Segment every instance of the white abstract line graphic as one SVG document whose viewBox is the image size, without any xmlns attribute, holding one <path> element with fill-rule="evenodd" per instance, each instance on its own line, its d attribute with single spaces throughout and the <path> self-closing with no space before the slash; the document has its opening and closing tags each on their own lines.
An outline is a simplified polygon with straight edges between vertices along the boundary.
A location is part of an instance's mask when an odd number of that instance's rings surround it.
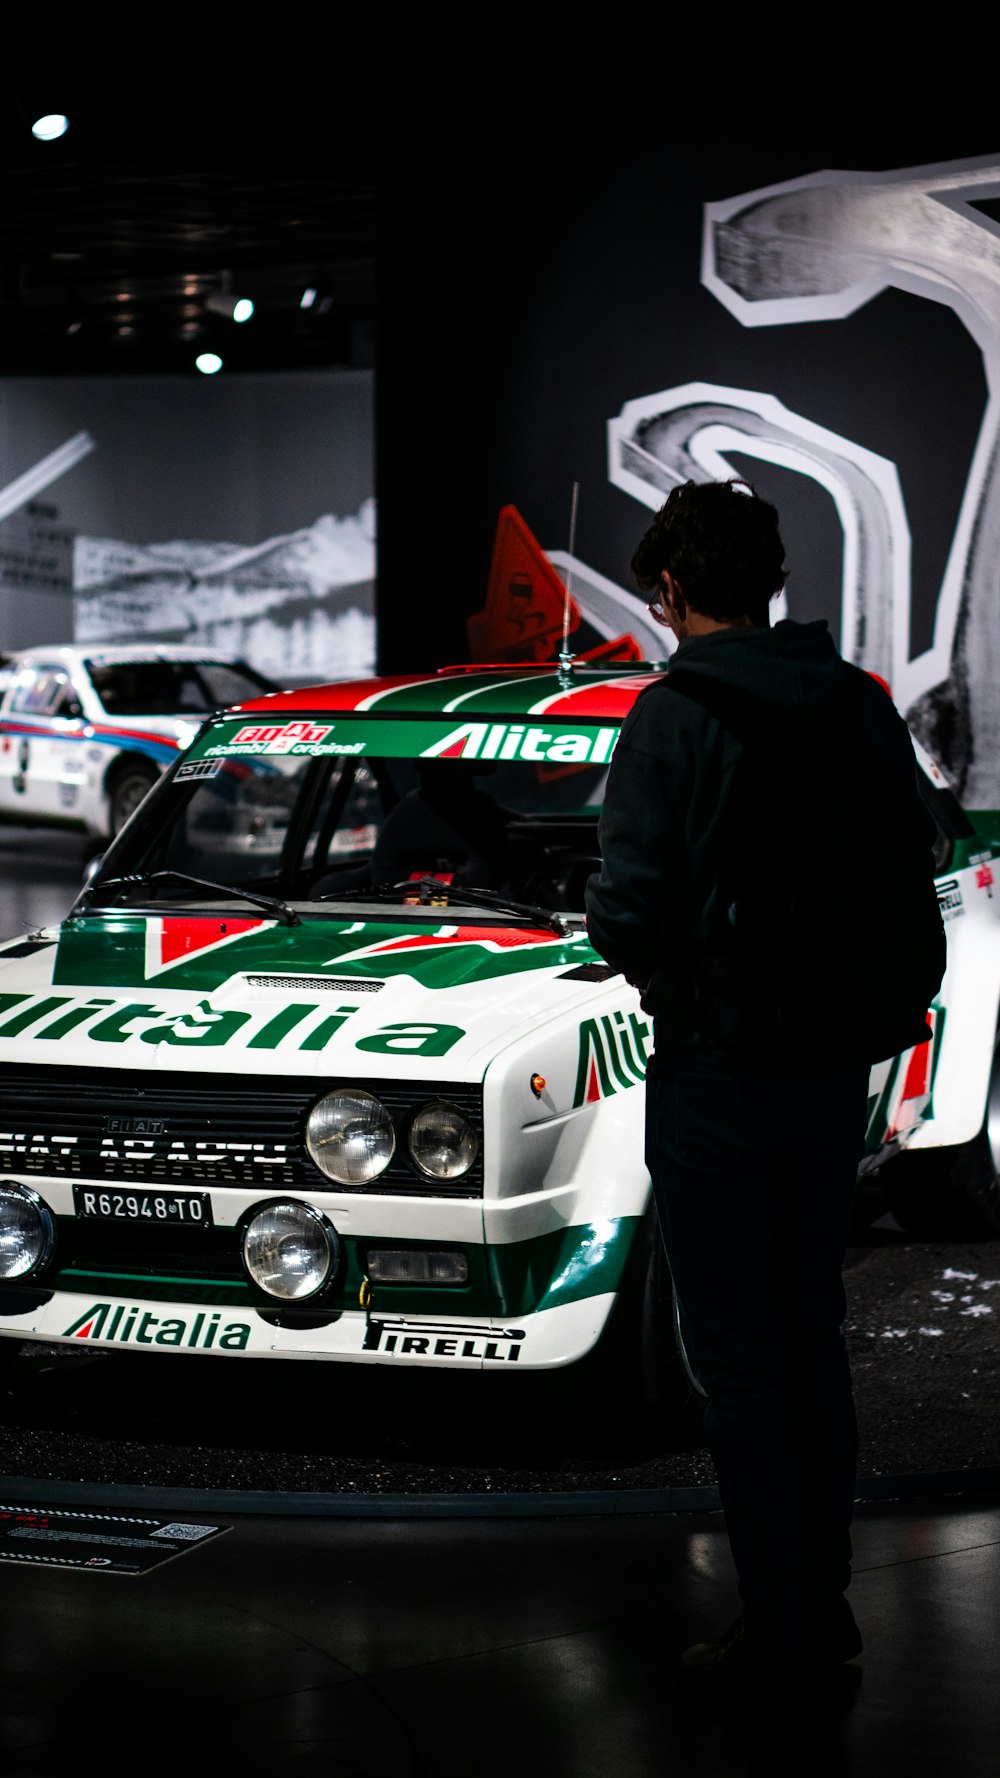
<svg viewBox="0 0 1000 1778">
<path fill-rule="evenodd" d="M 95 448 L 95 442 L 89 432 L 81 431 L 41 460 L 30 469 L 0 490 L 0 520 L 7 517 L 66 473 Z"/>
<path fill-rule="evenodd" d="M 976 809 L 1000 803 L 1000 305 L 1000 225 L 973 206 L 1000 194 L 1000 154 L 887 172 L 822 171 L 705 206 L 702 282 L 744 326 L 783 325 L 845 317 L 890 286 L 947 306 L 958 316 L 982 352 L 988 396 L 939 597 L 932 649 L 908 667 L 899 688 L 913 698 L 932 693 L 952 708 L 950 767 L 967 805 Z M 911 719 L 930 718 L 926 699 L 924 711 L 910 711 Z"/>
<path fill-rule="evenodd" d="M 890 461 L 790 411 L 771 395 L 703 383 L 692 383 L 628 402 L 608 427 L 609 479 L 646 505 L 657 510 L 672 487 L 688 480 L 724 479 L 736 472 L 724 453 L 736 451 L 804 473 L 828 490 L 835 504 L 844 534 L 841 645 L 845 657 L 889 680 L 900 703 L 913 697 L 908 675 L 910 535 L 896 469 Z M 773 616 L 781 615 L 788 606 L 775 601 Z"/>
</svg>

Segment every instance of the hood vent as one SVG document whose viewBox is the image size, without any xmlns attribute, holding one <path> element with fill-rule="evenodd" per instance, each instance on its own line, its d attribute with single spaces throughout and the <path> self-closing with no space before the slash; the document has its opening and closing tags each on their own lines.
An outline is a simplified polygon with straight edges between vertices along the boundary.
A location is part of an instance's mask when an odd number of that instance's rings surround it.
<svg viewBox="0 0 1000 1778">
<path fill-rule="evenodd" d="M 386 985 L 383 981 L 365 977 L 353 977 L 274 974 L 249 974 L 244 978 L 248 986 L 259 988 L 304 989 L 313 991 L 332 990 L 339 992 L 354 991 L 365 993 L 377 992 Z"/>
</svg>

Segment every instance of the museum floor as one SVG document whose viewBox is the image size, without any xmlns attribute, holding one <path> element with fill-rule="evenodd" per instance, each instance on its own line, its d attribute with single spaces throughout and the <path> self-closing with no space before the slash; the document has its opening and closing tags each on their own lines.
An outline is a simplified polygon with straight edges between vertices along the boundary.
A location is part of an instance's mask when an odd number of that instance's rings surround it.
<svg viewBox="0 0 1000 1778">
<path fill-rule="evenodd" d="M 181 1519 L 222 1530 L 139 1576 L 10 1563 L 2 1573 L 3 1707 L 0 1758 L 6 1778 L 150 1765 L 196 1774 L 320 1774 L 330 1778 L 677 1778 L 788 1773 L 856 1778 L 996 1778 L 1000 1713 L 997 1673 L 1000 1602 L 1000 1487 L 996 1494 L 860 1506 L 856 1525 L 854 1607 L 866 1639 L 861 1682 L 847 1699 L 805 1720 L 726 1721 L 689 1702 L 672 1687 L 672 1656 L 679 1645 L 724 1623 L 732 1609 L 731 1571 L 718 1513 L 505 1516 L 447 1519 L 179 1513 Z"/>
</svg>

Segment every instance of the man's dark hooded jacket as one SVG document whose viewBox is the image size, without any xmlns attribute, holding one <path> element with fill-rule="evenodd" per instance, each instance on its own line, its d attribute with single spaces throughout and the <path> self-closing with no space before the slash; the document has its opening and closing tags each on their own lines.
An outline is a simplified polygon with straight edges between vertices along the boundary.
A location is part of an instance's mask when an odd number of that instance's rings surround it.
<svg viewBox="0 0 1000 1778">
<path fill-rule="evenodd" d="M 586 899 L 588 932 L 596 950 L 642 990 L 644 1008 L 654 1016 L 657 1045 L 687 1044 L 698 1037 L 698 1020 L 692 963 L 696 949 L 705 943 L 714 915 L 723 823 L 732 774 L 742 748 L 717 717 L 691 699 L 655 683 L 641 693 L 626 719 L 612 759 L 600 824 L 601 872 L 590 879 Z M 824 621 L 802 624 L 785 619 L 771 628 L 730 627 L 681 641 L 663 677 L 678 668 L 713 678 L 788 712 L 813 710 L 830 700 L 846 669 Z M 916 792 L 917 767 L 909 730 L 880 683 L 866 676 L 864 718 L 870 738 L 898 768 L 901 783 Z M 930 815 L 925 815 L 929 847 L 935 830 Z"/>
</svg>

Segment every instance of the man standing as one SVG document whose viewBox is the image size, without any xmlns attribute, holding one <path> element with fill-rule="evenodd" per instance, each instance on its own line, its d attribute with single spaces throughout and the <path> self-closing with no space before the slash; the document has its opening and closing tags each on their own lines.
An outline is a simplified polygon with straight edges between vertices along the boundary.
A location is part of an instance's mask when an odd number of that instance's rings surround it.
<svg viewBox="0 0 1000 1778">
<path fill-rule="evenodd" d="M 808 841 L 796 827 L 798 851 L 753 853 L 762 826 L 781 827 L 780 800 L 747 816 L 747 759 L 764 759 L 757 780 L 784 783 L 789 770 L 826 757 L 829 786 L 850 775 L 850 747 L 868 745 L 890 785 L 892 833 L 908 837 L 916 875 L 934 905 L 920 1015 L 890 1022 L 894 1050 L 922 1041 L 925 1011 L 944 971 L 944 943 L 933 895 L 930 820 L 918 798 L 916 760 L 907 727 L 880 683 L 841 660 L 825 622 L 769 624 L 769 604 L 786 577 L 775 508 L 736 479 L 675 487 L 643 537 L 631 564 L 636 580 L 679 644 L 661 681 L 641 693 L 623 726 L 609 772 L 600 830 L 602 867 L 587 888 L 588 931 L 595 948 L 639 989 L 655 1030 L 646 1091 L 647 1159 L 690 1363 L 707 1395 L 705 1425 L 744 1610 L 718 1640 L 694 1645 L 680 1656 L 684 1688 L 711 1696 L 802 1695 L 804 1682 L 837 1670 L 863 1647 L 848 1600 L 858 1435 L 843 1324 L 846 1306 L 842 1270 L 866 1128 L 869 1066 L 891 1051 L 863 1031 L 859 1010 L 823 987 L 849 968 L 856 945 L 837 942 L 838 897 L 817 939 L 801 923 L 821 906 L 820 871 L 805 869 L 784 903 L 780 872 L 794 876 Z M 799 1031 L 794 996 L 808 983 Z"/>
</svg>

